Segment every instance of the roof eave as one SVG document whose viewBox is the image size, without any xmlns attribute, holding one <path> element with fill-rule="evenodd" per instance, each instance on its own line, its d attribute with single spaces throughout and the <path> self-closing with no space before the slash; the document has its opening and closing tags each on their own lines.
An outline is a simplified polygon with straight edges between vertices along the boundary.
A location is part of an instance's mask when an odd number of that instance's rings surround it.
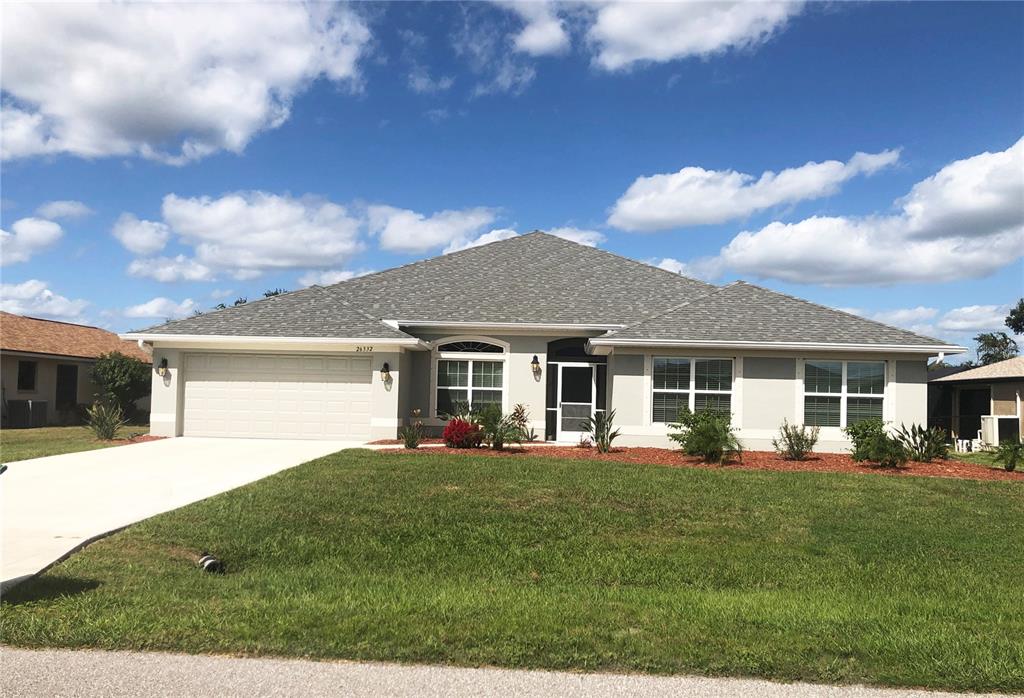
<svg viewBox="0 0 1024 698">
<path fill-rule="evenodd" d="M 256 344 L 274 345 L 309 344 L 328 346 L 337 345 L 354 345 L 363 346 L 378 345 L 427 349 L 427 343 L 414 337 L 403 338 L 399 337 L 290 337 L 225 335 L 194 335 L 138 332 L 139 333 L 125 333 L 118 335 L 123 339 L 141 342 L 170 344 L 174 343 L 212 345 Z"/>
<path fill-rule="evenodd" d="M 821 351 L 844 352 L 857 351 L 887 353 L 904 353 L 957 354 L 967 352 L 967 348 L 956 345 L 869 344 L 853 343 L 789 342 L 723 341 L 608 338 L 595 338 L 588 341 L 588 347 L 594 347 L 594 353 L 608 353 L 598 348 L 631 347 L 693 348 L 714 348 L 770 350 Z"/>
</svg>

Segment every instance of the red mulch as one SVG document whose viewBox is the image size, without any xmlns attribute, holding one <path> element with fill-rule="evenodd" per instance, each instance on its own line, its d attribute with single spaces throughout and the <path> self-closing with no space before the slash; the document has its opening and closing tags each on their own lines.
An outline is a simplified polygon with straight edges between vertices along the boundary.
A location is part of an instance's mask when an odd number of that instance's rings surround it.
<svg viewBox="0 0 1024 698">
<path fill-rule="evenodd" d="M 499 457 L 513 457 L 525 454 L 553 458 L 590 460 L 659 465 L 670 467 L 687 467 L 798 472 L 802 471 L 825 472 L 867 473 L 898 476 L 919 476 L 985 480 L 1024 481 L 1024 472 L 1011 472 L 991 468 L 981 465 L 952 460 L 930 462 L 911 462 L 901 469 L 880 468 L 853 461 L 849 454 L 816 453 L 803 461 L 788 461 L 772 452 L 746 451 L 741 462 L 733 461 L 723 465 L 702 463 L 699 458 L 668 449 L 643 447 L 615 448 L 609 454 L 600 454 L 593 448 L 582 448 L 570 446 L 538 446 L 536 447 L 512 448 L 501 452 L 488 449 L 454 449 L 446 447 L 412 450 L 404 449 L 386 449 L 390 453 L 430 454 L 445 453 L 461 455 L 481 455 Z"/>
<path fill-rule="evenodd" d="M 120 439 L 114 439 L 115 442 L 123 442 L 123 445 L 146 442 L 164 439 L 168 437 L 150 435 L 146 434 L 141 434 L 130 438 Z"/>
<path fill-rule="evenodd" d="M 404 441 L 400 439 L 382 439 L 369 442 L 370 445 L 403 445 Z M 423 438 L 420 443 L 423 444 L 439 444 L 443 443 L 443 439 L 439 437 L 435 438 Z"/>
</svg>

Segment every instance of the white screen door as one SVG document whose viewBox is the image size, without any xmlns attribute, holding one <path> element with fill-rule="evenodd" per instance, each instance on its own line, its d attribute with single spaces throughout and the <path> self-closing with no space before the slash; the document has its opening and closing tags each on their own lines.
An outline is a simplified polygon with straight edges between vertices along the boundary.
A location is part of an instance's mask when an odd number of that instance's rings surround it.
<svg viewBox="0 0 1024 698">
<path fill-rule="evenodd" d="M 584 363 L 559 363 L 558 395 L 559 403 L 557 431 L 557 441 L 577 440 L 586 429 L 589 419 L 594 412 L 596 393 L 596 373 L 593 365 Z"/>
</svg>

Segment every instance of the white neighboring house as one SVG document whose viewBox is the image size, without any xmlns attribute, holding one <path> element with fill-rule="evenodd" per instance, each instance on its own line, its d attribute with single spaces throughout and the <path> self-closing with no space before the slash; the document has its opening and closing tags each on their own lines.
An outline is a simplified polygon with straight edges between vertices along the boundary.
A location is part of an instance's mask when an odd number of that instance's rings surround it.
<svg viewBox="0 0 1024 698">
<path fill-rule="evenodd" d="M 393 439 L 413 410 L 420 410 L 429 426 L 440 428 L 453 405 L 497 403 L 506 411 L 521 403 L 529 409 L 534 429 L 547 440 L 577 442 L 585 419 L 598 410 L 614 409 L 623 445 L 668 445 L 667 433 L 679 407 L 729 410 L 736 431 L 747 448 L 767 449 L 783 421 L 821 426 L 820 450 L 839 450 L 849 446 L 840 429 L 872 415 L 897 423 L 927 422 L 927 361 L 933 355 L 961 353 L 966 349 L 742 282 L 717 287 L 539 231 L 322 287 L 313 287 L 121 335 L 152 347 L 154 366 L 151 424 L 153 434 L 316 439 Z"/>
</svg>

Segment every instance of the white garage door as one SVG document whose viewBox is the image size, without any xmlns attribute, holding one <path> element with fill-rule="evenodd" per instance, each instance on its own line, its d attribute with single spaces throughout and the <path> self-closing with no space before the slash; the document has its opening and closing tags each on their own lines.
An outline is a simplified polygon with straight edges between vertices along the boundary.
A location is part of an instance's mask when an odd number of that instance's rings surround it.
<svg viewBox="0 0 1024 698">
<path fill-rule="evenodd" d="M 362 356 L 255 355 L 237 354 L 188 354 L 185 361 L 184 412 L 184 435 L 189 436 L 328 439 L 368 439 L 370 435 L 370 390 L 372 377 L 371 358 Z"/>
</svg>

